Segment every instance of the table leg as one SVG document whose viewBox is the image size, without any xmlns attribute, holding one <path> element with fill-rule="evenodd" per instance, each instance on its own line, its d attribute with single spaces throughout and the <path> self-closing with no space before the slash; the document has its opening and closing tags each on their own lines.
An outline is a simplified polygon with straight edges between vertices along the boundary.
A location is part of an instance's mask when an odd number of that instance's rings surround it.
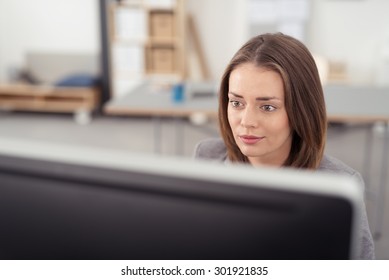
<svg viewBox="0 0 389 280">
<path fill-rule="evenodd" d="M 183 119 L 180 117 L 176 117 L 175 120 L 175 134 L 176 138 L 175 141 L 176 151 L 176 155 L 183 155 L 184 151 L 184 126 Z"/>
<path fill-rule="evenodd" d="M 381 167 L 380 182 L 378 191 L 376 207 L 375 212 L 376 215 L 374 231 L 374 238 L 377 239 L 381 238 L 384 219 L 385 202 L 385 198 L 387 185 L 388 159 L 389 131 L 389 124 L 387 121 L 384 126 L 383 147 Z"/>
<path fill-rule="evenodd" d="M 161 129 L 162 124 L 161 117 L 157 116 L 155 116 L 154 118 L 153 116 L 154 131 L 153 129 L 154 135 L 154 152 L 157 154 L 161 154 L 162 150 L 161 148 L 162 146 L 162 127 Z"/>
<path fill-rule="evenodd" d="M 370 179 L 371 163 L 372 155 L 373 151 L 372 138 L 374 124 L 368 124 L 368 130 L 366 134 L 365 145 L 364 151 L 363 170 L 363 175 L 365 183 L 365 192 L 369 197 L 369 195 L 371 191 Z"/>
</svg>

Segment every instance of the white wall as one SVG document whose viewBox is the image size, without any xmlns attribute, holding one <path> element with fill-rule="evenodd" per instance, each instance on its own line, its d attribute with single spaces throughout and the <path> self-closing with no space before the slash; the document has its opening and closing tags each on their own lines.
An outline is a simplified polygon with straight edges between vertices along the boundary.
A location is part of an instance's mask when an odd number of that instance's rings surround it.
<svg viewBox="0 0 389 280">
<path fill-rule="evenodd" d="M 232 56 L 247 39 L 246 14 L 246 2 L 239 0 L 187 0 L 187 11 L 192 14 L 196 22 L 198 31 L 200 35 L 206 58 L 213 79 L 219 79 Z"/>
<path fill-rule="evenodd" d="M 350 82 L 356 84 L 376 84 L 377 71 L 382 60 L 380 52 L 384 43 L 389 41 L 389 0 L 313 0 L 311 22 L 309 29 L 309 46 L 311 50 L 330 59 L 341 61 L 347 63 L 347 69 L 349 74 Z"/>
<path fill-rule="evenodd" d="M 5 79 L 9 67 L 22 65 L 24 55 L 28 50 L 39 51 L 88 52 L 99 53 L 98 0 L 30 0 L 21 2 L 12 0 L 0 0 L 0 81 Z M 312 0 L 312 13 L 309 28 L 307 44 L 312 51 L 325 56 L 333 60 L 345 61 L 348 65 L 351 83 L 374 83 L 380 61 L 379 52 L 380 47 L 385 41 L 389 41 L 389 0 Z M 219 79 L 231 57 L 248 38 L 247 21 L 247 0 L 187 0 L 188 11 L 192 13 L 195 17 L 205 51 L 205 55 L 213 78 Z"/>
<path fill-rule="evenodd" d="M 312 52 L 332 60 L 344 62 L 347 64 L 350 83 L 355 84 L 375 84 L 379 65 L 382 60 L 379 54 L 379 50 L 385 41 L 389 41 L 389 0 L 311 0 L 311 13 L 307 28 L 308 32 L 306 44 Z M 197 19 L 207 59 L 210 65 L 211 71 L 214 78 L 219 78 L 232 55 L 248 38 L 248 27 L 247 0 L 188 0 L 188 9 Z"/>
<path fill-rule="evenodd" d="M 78 52 L 98 53 L 100 48 L 98 4 L 98 0 L 30 0 L 26 1 L 2 0 L 0 2 L 0 81 L 4 81 L 7 76 L 7 72 L 10 67 L 18 67 L 22 66 L 25 53 L 29 51 Z"/>
</svg>

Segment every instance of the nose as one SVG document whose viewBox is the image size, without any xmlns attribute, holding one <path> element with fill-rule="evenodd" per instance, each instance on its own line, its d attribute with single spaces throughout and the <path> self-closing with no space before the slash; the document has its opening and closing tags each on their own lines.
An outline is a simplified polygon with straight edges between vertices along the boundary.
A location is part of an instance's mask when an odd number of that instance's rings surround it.
<svg viewBox="0 0 389 280">
<path fill-rule="evenodd" d="M 242 109 L 241 121 L 241 125 L 244 127 L 251 127 L 253 128 L 257 126 L 257 122 L 256 118 L 255 109 L 248 106 L 243 111 Z"/>
</svg>

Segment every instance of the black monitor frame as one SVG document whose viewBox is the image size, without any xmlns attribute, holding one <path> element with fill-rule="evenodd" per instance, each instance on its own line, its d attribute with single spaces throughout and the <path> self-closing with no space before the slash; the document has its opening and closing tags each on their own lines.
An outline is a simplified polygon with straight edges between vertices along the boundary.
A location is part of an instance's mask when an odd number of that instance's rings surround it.
<svg viewBox="0 0 389 280">
<path fill-rule="evenodd" d="M 40 143 L 17 143 L 15 148 L 0 150 L 0 223 L 3 228 L 0 234 L 0 259 L 347 259 L 357 257 L 356 234 L 355 228 L 358 221 L 358 206 L 362 196 L 356 182 L 348 178 L 330 175 L 284 169 L 257 169 L 244 166 L 231 166 L 171 158 L 165 158 L 86 148 L 69 147 Z"/>
</svg>

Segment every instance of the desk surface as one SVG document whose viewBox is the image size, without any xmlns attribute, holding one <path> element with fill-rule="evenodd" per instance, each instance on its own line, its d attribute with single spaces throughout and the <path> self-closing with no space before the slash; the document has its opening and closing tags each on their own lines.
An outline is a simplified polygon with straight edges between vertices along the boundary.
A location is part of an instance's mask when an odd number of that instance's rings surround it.
<svg viewBox="0 0 389 280">
<path fill-rule="evenodd" d="M 170 89 L 163 89 L 153 90 L 151 86 L 147 84 L 143 84 L 133 90 L 126 95 L 108 102 L 103 111 L 108 114 L 115 115 L 144 116 L 188 117 L 196 113 L 201 113 L 206 115 L 209 117 L 217 117 L 217 108 L 218 100 L 216 92 L 213 96 L 206 95 L 206 96 L 187 97 L 182 102 L 178 103 L 173 102 Z"/>
<path fill-rule="evenodd" d="M 174 103 L 171 98 L 170 90 L 160 90 L 154 93 L 150 86 L 145 84 L 140 86 L 121 98 L 111 100 L 104 108 L 105 113 L 113 115 L 146 116 L 173 116 L 186 117 L 196 113 L 200 113 L 205 114 L 210 117 L 217 117 L 217 111 L 218 101 L 217 94 L 210 96 L 187 97 L 182 103 Z M 335 85 L 324 86 L 324 93 L 326 101 L 328 121 L 353 122 L 366 122 L 389 121 L 389 88 L 365 87 L 357 86 Z"/>
<path fill-rule="evenodd" d="M 337 85 L 324 86 L 324 92 L 326 103 L 328 119 L 331 121 L 354 122 L 366 122 L 389 121 L 389 88 L 370 87 Z"/>
</svg>

